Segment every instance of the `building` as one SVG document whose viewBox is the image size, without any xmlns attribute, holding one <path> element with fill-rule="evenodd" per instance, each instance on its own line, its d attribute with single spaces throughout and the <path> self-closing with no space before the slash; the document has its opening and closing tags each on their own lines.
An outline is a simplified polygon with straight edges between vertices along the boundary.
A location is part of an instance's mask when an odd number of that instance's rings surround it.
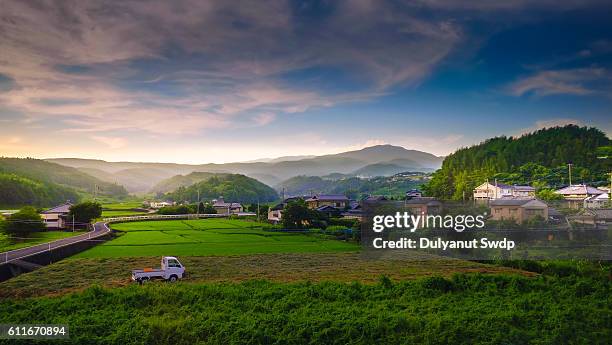
<svg viewBox="0 0 612 345">
<path fill-rule="evenodd" d="M 283 203 L 279 203 L 269 209 L 267 217 L 268 221 L 273 222 L 271 223 L 277 224 L 281 222 L 282 220 L 282 214 L 285 204 Z"/>
<path fill-rule="evenodd" d="M 344 209 L 349 204 L 349 200 L 346 196 L 342 195 L 315 195 L 310 198 L 305 200 L 307 204 L 310 209 L 316 209 L 322 206 L 332 206 L 339 209 Z"/>
<path fill-rule="evenodd" d="M 54 207 L 44 211 L 40 214 L 47 228 L 60 229 L 66 228 L 66 220 L 68 215 L 73 204 L 69 202 Z"/>
<path fill-rule="evenodd" d="M 161 201 L 163 202 L 149 202 L 149 207 L 152 209 L 160 209 L 164 207 L 174 206 L 176 204 L 173 202 Z"/>
<path fill-rule="evenodd" d="M 350 203 L 348 210 L 342 213 L 341 214 L 343 218 L 352 219 L 356 219 L 360 221 L 360 222 L 363 220 L 364 214 L 362 207 L 360 203 Z"/>
<path fill-rule="evenodd" d="M 213 204 L 212 206 L 216 211 L 219 214 L 235 214 L 242 213 L 243 211 L 243 207 L 240 203 L 230 202 L 229 203 L 224 201 L 222 197 L 218 198 L 220 199 L 214 200 L 213 199 Z"/>
<path fill-rule="evenodd" d="M 406 197 L 410 199 L 414 198 L 418 198 L 422 197 L 422 193 L 420 190 L 416 189 L 413 189 L 406 192 Z"/>
<path fill-rule="evenodd" d="M 495 200 L 505 198 L 518 198 L 531 199 L 535 198 L 535 188 L 530 186 L 520 185 L 509 185 L 502 183 L 497 183 L 493 184 L 486 182 L 473 189 L 473 199 L 479 201 Z"/>
<path fill-rule="evenodd" d="M 610 198 L 610 194 L 608 193 L 605 193 L 597 195 L 593 195 L 584 199 L 584 208 L 601 208 L 612 207 L 612 204 Z"/>
<path fill-rule="evenodd" d="M 424 214 L 422 215 L 435 214 L 439 214 L 442 210 L 442 203 L 436 199 L 432 197 L 422 197 L 418 198 L 414 198 L 405 200 L 404 203 L 406 210 L 415 215 Z"/>
<path fill-rule="evenodd" d="M 324 205 L 317 208 L 315 209 L 319 212 L 326 215 L 328 217 L 338 217 L 342 214 L 342 210 L 336 207 L 328 205 Z"/>
<path fill-rule="evenodd" d="M 568 203 L 570 207 L 577 208 L 584 206 L 584 201 L 588 198 L 593 196 L 597 196 L 605 193 L 605 192 L 596 188 L 583 184 L 579 184 L 577 185 L 571 185 L 567 187 L 555 191 L 555 193 L 563 196 L 563 197 Z"/>
<path fill-rule="evenodd" d="M 549 217 L 547 204 L 537 199 L 531 199 L 517 198 L 513 199 L 507 198 L 503 199 L 492 200 L 490 204 L 491 219 L 496 220 L 513 220 L 518 224 L 520 224 L 535 217 L 541 217 L 547 221 Z"/>
</svg>

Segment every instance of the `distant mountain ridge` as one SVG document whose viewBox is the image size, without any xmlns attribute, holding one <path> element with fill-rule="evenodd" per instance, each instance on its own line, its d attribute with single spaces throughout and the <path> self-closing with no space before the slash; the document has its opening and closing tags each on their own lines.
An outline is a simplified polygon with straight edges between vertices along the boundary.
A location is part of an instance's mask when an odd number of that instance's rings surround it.
<svg viewBox="0 0 612 345">
<path fill-rule="evenodd" d="M 242 162 L 219 164 L 212 163 L 206 164 L 149 163 L 129 162 L 108 162 L 99 160 L 68 158 L 48 159 L 48 161 L 77 168 L 90 169 L 95 169 L 111 174 L 112 178 L 106 175 L 107 182 L 116 182 L 124 186 L 131 192 L 149 192 L 153 186 L 165 179 L 178 175 L 186 175 L 193 172 L 226 173 L 241 174 L 255 178 L 268 185 L 274 185 L 289 178 L 300 175 L 321 176 L 337 173 L 355 177 L 355 172 L 359 172 L 365 176 L 374 176 L 379 173 L 386 177 L 401 171 L 417 171 L 430 172 L 440 167 L 443 158 L 421 151 L 409 150 L 399 146 L 385 145 L 378 145 L 359 150 L 327 155 L 303 158 L 299 156 L 289 156 L 284 160 L 271 159 L 267 162 Z M 387 164 L 386 169 L 379 166 L 366 167 L 378 164 Z M 101 178 L 102 174 L 96 174 Z"/>
</svg>

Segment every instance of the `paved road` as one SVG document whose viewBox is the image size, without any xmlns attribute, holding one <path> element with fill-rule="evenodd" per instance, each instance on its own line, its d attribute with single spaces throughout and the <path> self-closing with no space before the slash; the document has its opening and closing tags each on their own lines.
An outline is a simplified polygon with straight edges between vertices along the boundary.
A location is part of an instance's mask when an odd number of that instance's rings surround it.
<svg viewBox="0 0 612 345">
<path fill-rule="evenodd" d="M 83 234 L 54 241 L 33 246 L 0 253 L 0 264 L 6 263 L 14 260 L 26 258 L 26 257 L 60 247 L 73 243 L 94 239 L 107 234 L 110 230 L 105 222 L 98 222 L 93 225 L 94 230 Z"/>
</svg>

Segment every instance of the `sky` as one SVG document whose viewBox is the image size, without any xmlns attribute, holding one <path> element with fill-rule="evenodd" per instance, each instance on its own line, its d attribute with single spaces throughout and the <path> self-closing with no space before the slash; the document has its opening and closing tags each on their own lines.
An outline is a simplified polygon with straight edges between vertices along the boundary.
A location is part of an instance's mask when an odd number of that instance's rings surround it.
<svg viewBox="0 0 612 345">
<path fill-rule="evenodd" d="M 22 1 L 2 0 L 0 8 L 0 156 L 47 158 L 70 157 L 102 159 L 112 161 L 146 161 L 192 163 L 247 161 L 265 157 L 330 154 L 380 144 L 391 144 L 442 155 L 497 135 L 515 136 L 542 128 L 572 123 L 597 127 L 612 136 L 612 4 L 608 1 L 555 0 L 459 1 L 445 0 L 400 1 L 364 0 L 342 1 L 164 1 Z"/>
</svg>

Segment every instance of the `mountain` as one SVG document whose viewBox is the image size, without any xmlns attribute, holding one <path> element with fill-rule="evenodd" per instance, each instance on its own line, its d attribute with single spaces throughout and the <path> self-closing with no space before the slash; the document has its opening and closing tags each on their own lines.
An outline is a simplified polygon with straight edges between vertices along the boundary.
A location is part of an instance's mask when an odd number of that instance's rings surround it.
<svg viewBox="0 0 612 345">
<path fill-rule="evenodd" d="M 3 207 L 20 207 L 24 205 L 29 205 L 43 207 L 50 206 L 62 203 L 67 200 L 78 201 L 79 195 L 74 189 L 49 182 L 44 183 L 14 174 L 0 173 L 0 205 Z"/>
<path fill-rule="evenodd" d="M 204 181 L 217 174 L 213 173 L 203 172 L 193 172 L 186 175 L 177 175 L 161 181 L 156 184 L 150 191 L 157 194 L 160 193 L 167 193 L 175 190 L 181 187 L 186 187 L 202 181 Z"/>
<path fill-rule="evenodd" d="M 343 194 L 356 199 L 369 195 L 403 196 L 409 189 L 419 188 L 427 179 L 427 174 L 411 173 L 409 174 L 399 174 L 392 176 L 380 176 L 372 178 L 363 178 L 353 177 L 343 178 L 336 180 L 325 179 L 317 176 L 297 176 L 289 179 L 276 186 L 277 191 L 284 192 L 285 197 L 317 194 L 321 193 L 326 194 Z"/>
<path fill-rule="evenodd" d="M 440 167 L 442 158 L 428 153 L 414 150 L 408 150 L 402 147 L 389 145 L 378 145 L 359 150 L 327 155 L 304 158 L 297 156 L 283 157 L 265 162 L 245 162 L 218 164 L 202 164 L 198 165 L 190 164 L 119 162 L 108 162 L 97 160 L 67 158 L 51 159 L 47 161 L 78 168 L 98 169 L 117 176 L 115 181 L 125 186 L 132 192 L 147 192 L 156 184 L 167 178 L 177 175 L 184 175 L 196 171 L 203 171 L 211 173 L 224 173 L 241 174 L 258 179 L 270 184 L 275 184 L 279 182 L 298 175 L 322 176 L 334 173 L 351 175 L 358 170 L 372 164 L 392 164 L 402 167 L 401 171 L 431 171 Z M 389 175 L 397 171 L 393 169 L 379 172 L 385 175 Z M 130 175 L 120 171 L 129 169 Z"/>
<path fill-rule="evenodd" d="M 274 189 L 252 178 L 238 174 L 224 174 L 211 176 L 205 180 L 186 187 L 181 186 L 176 190 L 165 195 L 165 198 L 176 201 L 182 201 L 197 202 L 199 193 L 200 200 L 209 200 L 223 197 L 226 202 L 254 203 L 259 202 L 261 203 L 274 201 L 278 200 L 278 195 Z"/>
<path fill-rule="evenodd" d="M 396 164 L 390 163 L 377 163 L 375 164 L 371 164 L 357 170 L 352 173 L 352 175 L 360 177 L 392 176 L 393 175 L 410 170 L 419 170 L 419 168 L 410 167 L 402 166 Z M 420 169 L 422 171 L 429 170 L 431 169 Z"/>
<path fill-rule="evenodd" d="M 49 185 L 53 184 L 68 187 L 82 192 L 93 193 L 96 187 L 98 193 L 103 195 L 118 196 L 124 196 L 128 193 L 122 186 L 104 181 L 71 167 L 61 165 L 42 160 L 27 158 L 23 159 L 19 158 L 0 158 L 0 173 L 8 174 L 12 174 Z"/>
<path fill-rule="evenodd" d="M 567 184 L 567 163 L 573 163 L 574 183 L 584 182 L 596 184 L 605 183 L 607 174 L 612 168 L 612 159 L 597 156 L 611 146 L 612 142 L 600 129 L 569 125 L 564 127 L 547 128 L 518 137 L 498 137 L 489 139 L 477 145 L 460 149 L 445 158 L 441 168 L 435 172 L 425 189 L 429 195 L 447 199 L 461 199 L 464 195 L 471 196 L 473 188 L 487 180 L 497 179 L 499 182 L 537 184 L 540 188 L 553 187 Z"/>
</svg>

